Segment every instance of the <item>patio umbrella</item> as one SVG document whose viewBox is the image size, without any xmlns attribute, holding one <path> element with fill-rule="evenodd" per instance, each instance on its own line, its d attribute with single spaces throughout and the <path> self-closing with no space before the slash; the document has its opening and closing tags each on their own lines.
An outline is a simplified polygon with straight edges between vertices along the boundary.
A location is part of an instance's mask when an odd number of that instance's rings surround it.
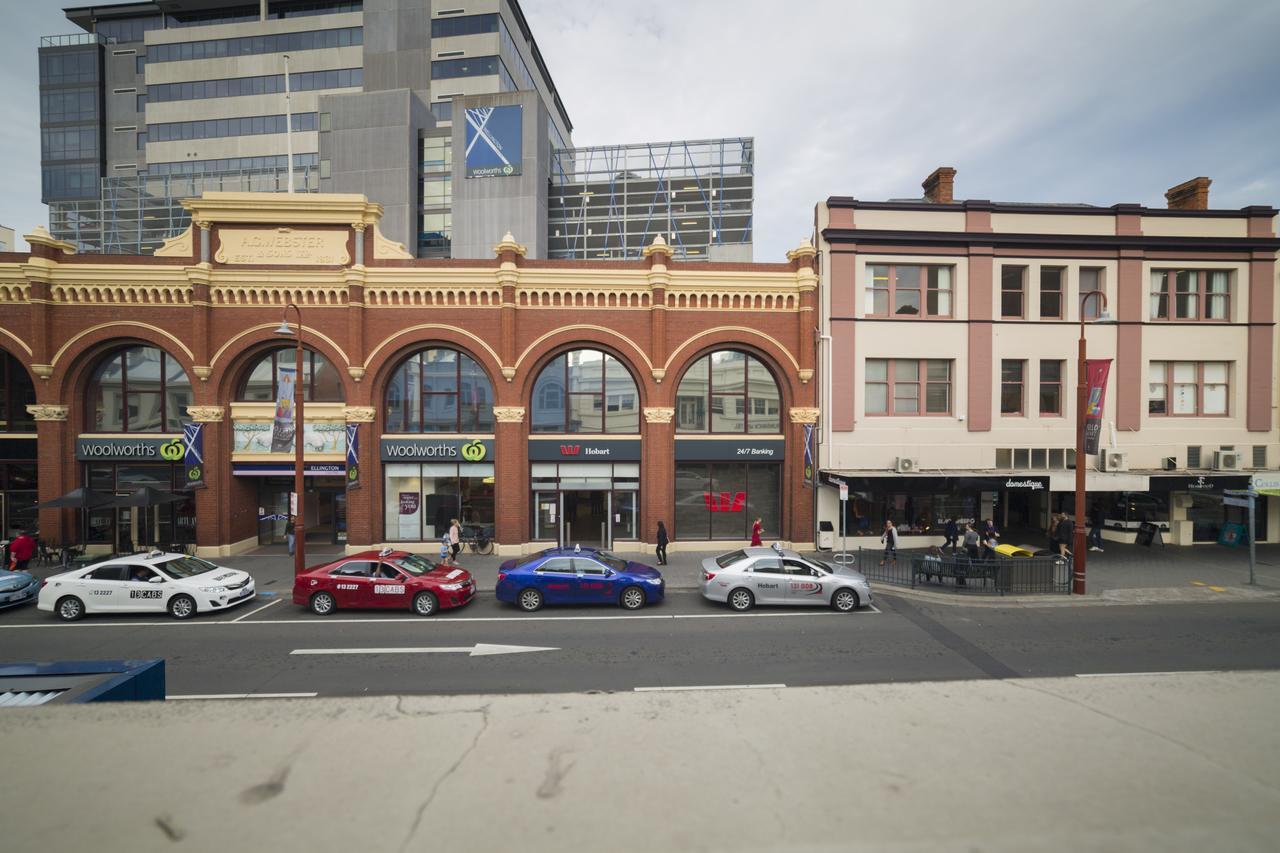
<svg viewBox="0 0 1280 853">
<path fill-rule="evenodd" d="M 69 508 L 80 509 L 90 509 L 100 507 L 109 504 L 113 501 L 113 496 L 81 487 L 73 490 L 56 499 L 36 505 L 35 509 Z"/>
<path fill-rule="evenodd" d="M 112 499 L 108 498 L 110 507 L 152 507 L 184 500 L 191 496 L 157 489 L 149 486 L 139 488 L 128 494 Z"/>
</svg>

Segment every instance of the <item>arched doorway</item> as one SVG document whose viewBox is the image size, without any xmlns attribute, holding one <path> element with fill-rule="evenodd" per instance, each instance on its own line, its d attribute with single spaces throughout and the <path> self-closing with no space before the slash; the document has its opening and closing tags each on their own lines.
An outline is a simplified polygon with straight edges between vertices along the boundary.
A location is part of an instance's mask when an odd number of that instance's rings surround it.
<svg viewBox="0 0 1280 853">
<path fill-rule="evenodd" d="M 0 535 L 7 539 L 20 530 L 37 530 L 39 514 L 33 508 L 37 502 L 37 446 L 35 421 L 26 408 L 36 402 L 33 380 L 23 364 L 8 352 L 0 351 Z"/>
</svg>

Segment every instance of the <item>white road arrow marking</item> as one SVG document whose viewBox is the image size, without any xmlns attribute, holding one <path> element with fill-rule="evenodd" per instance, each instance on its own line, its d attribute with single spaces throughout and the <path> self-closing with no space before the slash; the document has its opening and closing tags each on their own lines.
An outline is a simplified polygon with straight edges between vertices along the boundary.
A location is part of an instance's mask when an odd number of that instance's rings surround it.
<svg viewBox="0 0 1280 853">
<path fill-rule="evenodd" d="M 350 655 L 373 654 L 421 654 L 444 653 L 464 653 L 472 657 L 559 650 L 552 647 L 535 647 L 478 643 L 473 646 L 461 647 L 405 647 L 371 648 L 321 649 L 294 649 L 290 655 Z"/>
</svg>

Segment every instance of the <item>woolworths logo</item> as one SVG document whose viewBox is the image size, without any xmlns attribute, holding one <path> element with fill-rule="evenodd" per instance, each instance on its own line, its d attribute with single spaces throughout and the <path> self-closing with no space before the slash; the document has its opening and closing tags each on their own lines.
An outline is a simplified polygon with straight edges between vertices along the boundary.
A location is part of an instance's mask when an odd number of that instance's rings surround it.
<svg viewBox="0 0 1280 853">
<path fill-rule="evenodd" d="M 160 455 L 164 460 L 172 462 L 181 461 L 184 457 L 184 448 L 181 439 L 174 439 L 160 446 Z"/>
<path fill-rule="evenodd" d="M 480 462 L 485 458 L 487 450 L 484 444 L 478 440 L 473 441 L 461 447 L 461 454 L 464 460 L 471 462 Z"/>
</svg>

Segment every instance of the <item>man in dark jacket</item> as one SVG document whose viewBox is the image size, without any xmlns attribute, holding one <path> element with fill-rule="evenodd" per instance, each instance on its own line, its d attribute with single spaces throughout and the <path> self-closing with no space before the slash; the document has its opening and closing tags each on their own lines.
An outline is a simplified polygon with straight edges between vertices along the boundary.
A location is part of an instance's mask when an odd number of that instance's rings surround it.
<svg viewBox="0 0 1280 853">
<path fill-rule="evenodd" d="M 1074 543 L 1074 524 L 1070 515 L 1063 514 L 1059 523 L 1055 534 L 1055 538 L 1059 544 L 1060 549 L 1059 554 L 1067 556 L 1071 555 L 1071 548 Z"/>
<path fill-rule="evenodd" d="M 657 524 L 656 551 L 657 560 L 659 565 L 667 565 L 667 555 L 666 550 L 669 543 L 669 537 L 663 521 L 659 520 Z"/>
<path fill-rule="evenodd" d="M 945 528 L 945 537 L 944 548 L 949 546 L 953 555 L 958 550 L 959 532 L 955 518 L 948 518 Z"/>
<path fill-rule="evenodd" d="M 1102 533 L 1104 525 L 1104 514 L 1100 502 L 1095 501 L 1090 508 L 1089 516 L 1090 528 L 1087 542 L 1090 551 L 1102 552 Z"/>
</svg>

